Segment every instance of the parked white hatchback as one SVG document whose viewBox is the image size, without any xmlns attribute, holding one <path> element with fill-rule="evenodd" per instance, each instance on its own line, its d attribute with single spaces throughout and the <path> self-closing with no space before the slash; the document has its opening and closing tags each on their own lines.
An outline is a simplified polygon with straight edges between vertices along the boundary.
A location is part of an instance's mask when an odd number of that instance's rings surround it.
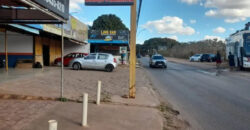
<svg viewBox="0 0 250 130">
<path fill-rule="evenodd" d="M 202 56 L 202 54 L 196 54 L 194 55 L 189 58 L 190 62 L 199 62 Z"/>
<path fill-rule="evenodd" d="M 77 58 L 71 61 L 70 64 L 70 68 L 71 66 L 74 70 L 87 69 L 91 69 L 104 70 L 108 72 L 112 72 L 117 66 L 117 62 L 113 55 L 112 54 L 104 53 L 90 53 L 89 55 L 83 58 Z"/>
</svg>

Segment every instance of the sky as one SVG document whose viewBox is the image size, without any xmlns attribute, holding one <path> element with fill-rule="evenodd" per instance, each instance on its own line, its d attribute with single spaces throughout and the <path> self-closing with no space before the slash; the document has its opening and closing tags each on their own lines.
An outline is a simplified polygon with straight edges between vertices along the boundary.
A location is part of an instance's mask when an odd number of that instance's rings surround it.
<svg viewBox="0 0 250 130">
<path fill-rule="evenodd" d="M 250 4 L 249 0 L 143 0 L 141 14 L 139 21 L 137 33 L 137 43 L 142 45 L 144 41 L 154 37 L 171 38 L 183 42 L 197 41 L 207 39 L 212 39 L 216 38 L 223 41 L 231 34 L 235 32 L 244 28 L 246 23 L 250 21 Z M 130 26 L 130 7 L 126 6 L 84 6 L 84 0 L 70 0 L 70 13 L 81 21 L 88 25 L 92 25 L 94 20 L 99 16 L 105 14 L 114 14 L 121 18 L 124 24 L 129 28 Z"/>
</svg>

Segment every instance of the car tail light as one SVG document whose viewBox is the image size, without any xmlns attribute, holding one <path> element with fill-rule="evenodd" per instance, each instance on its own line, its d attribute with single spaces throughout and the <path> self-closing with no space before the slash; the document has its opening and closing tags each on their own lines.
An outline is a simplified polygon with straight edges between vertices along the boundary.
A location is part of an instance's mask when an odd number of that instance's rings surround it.
<svg viewBox="0 0 250 130">
<path fill-rule="evenodd" d="M 248 62 L 250 62 L 250 57 L 248 57 Z"/>
<path fill-rule="evenodd" d="M 117 60 L 114 58 L 113 58 L 115 63 L 117 63 Z"/>
</svg>

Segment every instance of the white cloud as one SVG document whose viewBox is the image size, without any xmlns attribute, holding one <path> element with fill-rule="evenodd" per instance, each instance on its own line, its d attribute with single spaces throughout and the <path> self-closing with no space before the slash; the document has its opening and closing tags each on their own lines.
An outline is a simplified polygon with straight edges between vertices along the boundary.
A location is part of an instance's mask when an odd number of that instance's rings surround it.
<svg viewBox="0 0 250 130">
<path fill-rule="evenodd" d="M 199 0 L 181 0 L 181 2 L 189 4 L 195 4 L 199 2 Z"/>
<path fill-rule="evenodd" d="M 190 20 L 191 25 L 192 24 L 195 24 L 197 21 L 192 19 L 193 20 Z"/>
<path fill-rule="evenodd" d="M 200 4 L 200 6 L 203 6 L 209 10 L 205 12 L 205 15 L 211 17 L 216 17 L 223 18 L 225 22 L 230 23 L 234 23 L 244 21 L 248 18 L 250 18 L 250 4 L 249 0 L 182 0 L 180 1 L 190 5 L 191 4 Z"/>
<path fill-rule="evenodd" d="M 93 24 L 93 22 L 89 21 L 85 22 L 84 23 L 90 26 L 94 25 Z"/>
<path fill-rule="evenodd" d="M 168 38 L 178 41 L 178 37 L 174 35 L 169 37 Z"/>
<path fill-rule="evenodd" d="M 157 33 L 162 34 L 175 34 L 188 35 L 192 35 L 196 32 L 195 31 L 192 27 L 186 26 L 184 24 L 182 19 L 178 17 L 165 16 L 165 17 L 161 18 L 163 19 L 152 21 L 148 21 L 146 24 L 142 25 L 142 28 L 148 29 L 150 31 L 157 31 Z"/>
<path fill-rule="evenodd" d="M 217 39 L 217 40 L 225 42 L 225 39 L 218 36 L 214 36 L 206 35 L 204 38 L 204 40 L 212 40 Z"/>
<path fill-rule="evenodd" d="M 226 29 L 222 27 L 218 27 L 214 29 L 213 32 L 216 33 L 222 33 L 226 32 Z"/>
<path fill-rule="evenodd" d="M 215 17 L 221 17 L 225 19 L 225 22 L 230 23 L 234 23 L 238 22 L 243 21 L 250 17 L 250 4 L 249 0 L 206 0 L 205 5 L 206 8 L 213 8 L 211 9 L 205 13 L 206 16 Z"/>
<path fill-rule="evenodd" d="M 85 0 L 70 0 L 70 12 L 74 11 L 81 10 L 81 8 L 80 4 L 84 4 Z"/>
<path fill-rule="evenodd" d="M 229 28 L 230 31 L 235 31 L 235 29 L 233 28 Z"/>
</svg>

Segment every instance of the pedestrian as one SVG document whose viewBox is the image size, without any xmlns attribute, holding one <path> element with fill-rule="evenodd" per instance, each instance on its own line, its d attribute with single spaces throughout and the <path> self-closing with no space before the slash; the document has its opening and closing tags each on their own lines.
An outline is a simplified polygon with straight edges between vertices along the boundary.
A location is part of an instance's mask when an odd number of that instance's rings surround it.
<svg viewBox="0 0 250 130">
<path fill-rule="evenodd" d="M 124 64 L 124 60 L 126 55 L 124 51 L 122 51 L 121 56 L 121 60 L 122 64 Z"/>
<path fill-rule="evenodd" d="M 217 73 L 216 74 L 217 76 L 220 72 L 220 67 L 222 62 L 221 57 L 221 55 L 219 51 L 217 51 L 216 60 Z"/>
<path fill-rule="evenodd" d="M 234 66 L 235 66 L 234 57 L 235 56 L 231 54 L 233 53 L 229 52 L 228 59 L 229 64 L 230 68 L 230 71 L 232 71 Z"/>
</svg>

